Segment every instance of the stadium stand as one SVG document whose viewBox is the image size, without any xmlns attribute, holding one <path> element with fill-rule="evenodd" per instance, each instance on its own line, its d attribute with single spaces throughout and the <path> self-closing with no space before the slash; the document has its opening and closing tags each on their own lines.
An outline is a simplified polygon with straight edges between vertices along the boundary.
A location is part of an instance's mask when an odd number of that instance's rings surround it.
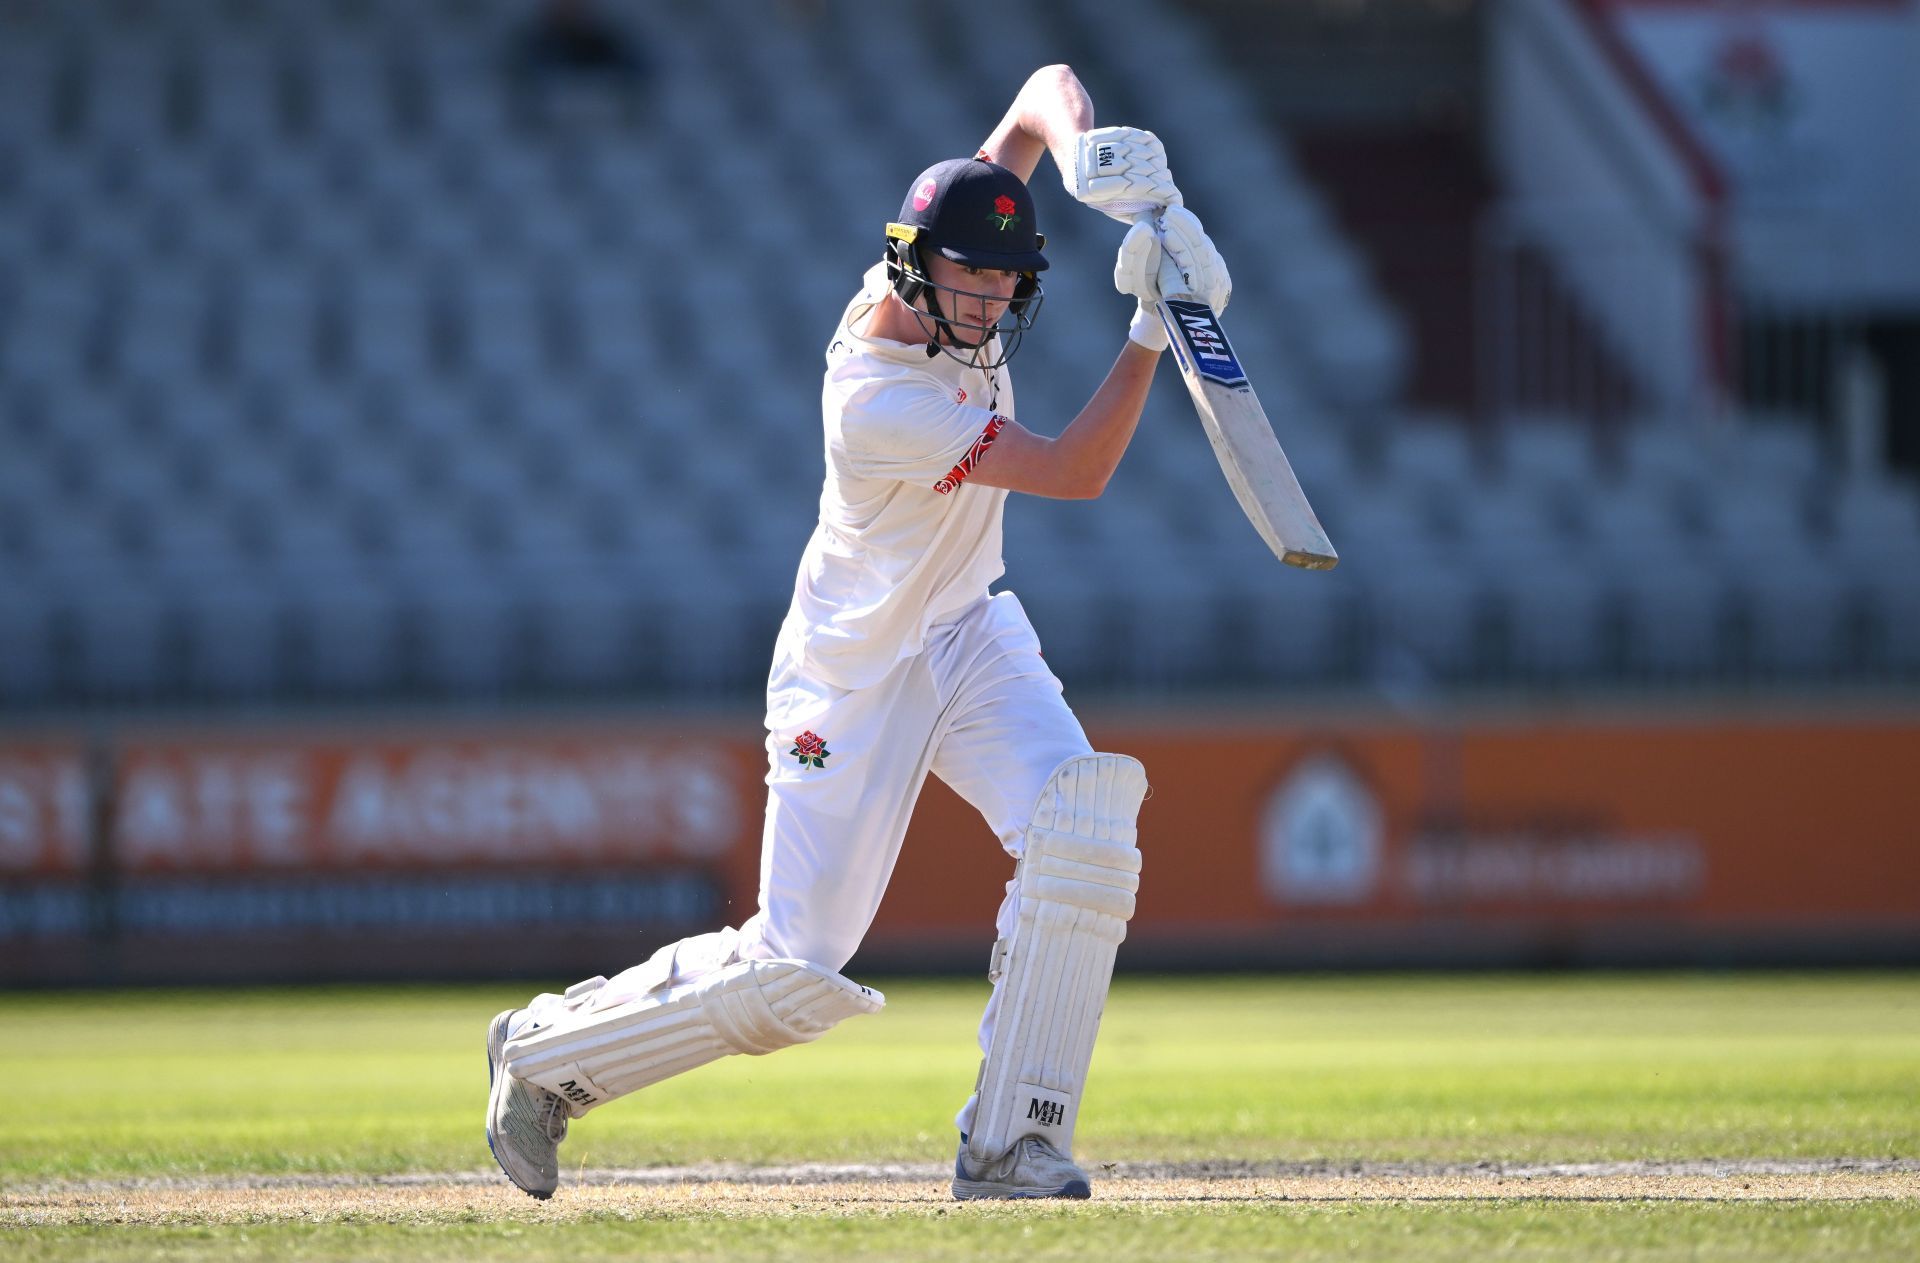
<svg viewBox="0 0 1920 1263">
<path fill-rule="evenodd" d="M 909 177 L 934 156 L 969 151 L 1018 85 L 997 38 L 934 56 L 932 36 L 963 7 L 944 0 L 874 23 L 846 3 L 635 6 L 618 10 L 647 59 L 630 114 L 582 98 L 533 121 L 516 107 L 506 54 L 528 6 L 508 0 L 183 0 L 73 4 L 0 3 L 0 707 L 643 695 L 744 698 L 756 690 L 818 491 L 818 351 Z M 1577 417 L 1533 416 L 1487 432 L 1403 407 L 1411 337 L 1350 240 L 1198 24 L 1151 0 L 1081 0 L 1041 7 L 990 0 L 993 19 L 1035 52 L 1081 65 L 1107 117 L 1149 120 L 1165 138 L 1184 186 L 1237 271 L 1230 326 L 1345 561 L 1330 575 L 1283 573 L 1240 518 L 1169 369 L 1110 494 L 1094 506 L 1017 499 L 1008 511 L 1009 569 L 1060 673 L 1081 687 L 1155 691 L 1366 682 L 1543 683 L 1912 678 L 1920 662 L 1920 509 L 1907 481 L 1839 476 L 1804 423 L 1658 419 L 1628 428 L 1612 460 Z M 1118 228 L 1074 207 L 1046 172 L 1036 190 L 1055 262 L 1042 322 L 1020 361 L 1018 415 L 1042 432 L 1062 426 L 1105 370 L 1125 314 L 1106 284 Z M 1134 101 L 1125 88 L 1148 70 L 1183 91 Z M 926 84 L 873 108 L 878 82 Z"/>
</svg>

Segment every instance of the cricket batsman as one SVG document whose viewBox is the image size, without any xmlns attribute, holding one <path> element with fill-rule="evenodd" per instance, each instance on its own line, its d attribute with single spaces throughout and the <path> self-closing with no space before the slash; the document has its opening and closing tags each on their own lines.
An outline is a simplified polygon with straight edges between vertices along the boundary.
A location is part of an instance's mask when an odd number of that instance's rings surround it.
<svg viewBox="0 0 1920 1263">
<path fill-rule="evenodd" d="M 1071 1155 L 1084 1085 L 1118 945 L 1133 912 L 1141 860 L 1134 823 L 1148 783 L 1135 758 L 1093 751 L 1016 596 L 987 590 L 1002 574 L 1002 512 L 1009 491 L 1064 499 L 1100 496 L 1132 438 L 1168 333 L 1151 306 L 1163 290 L 1188 292 L 1222 310 L 1231 292 L 1227 269 L 1171 179 L 1161 142 L 1139 128 L 1094 128 L 1093 102 L 1067 66 L 1035 71 L 975 157 L 936 163 L 912 183 L 875 263 L 827 343 L 822 399 L 825 475 L 818 516 L 777 641 L 767 687 L 768 783 L 757 912 L 739 926 L 678 941 L 612 978 L 595 977 L 498 1015 L 489 1026 L 488 1145 L 510 1181 L 537 1199 L 553 1195 L 568 1121 L 616 1098 L 732 1053 L 761 1054 L 817 1038 L 845 1018 L 879 1011 L 883 996 L 840 975 L 874 919 L 926 775 L 936 774 L 979 812 L 1016 865 L 997 919 L 978 1079 L 956 1118 L 960 1138 L 952 1188 L 955 1198 L 1089 1197 L 1090 1181 Z M 1042 307 L 1043 244 L 1027 182 L 1046 152 L 1076 199 L 1131 226 L 1119 250 L 1114 282 L 1139 304 L 1113 366 L 1082 411 L 1053 439 L 1020 425 L 1007 364 Z"/>
</svg>

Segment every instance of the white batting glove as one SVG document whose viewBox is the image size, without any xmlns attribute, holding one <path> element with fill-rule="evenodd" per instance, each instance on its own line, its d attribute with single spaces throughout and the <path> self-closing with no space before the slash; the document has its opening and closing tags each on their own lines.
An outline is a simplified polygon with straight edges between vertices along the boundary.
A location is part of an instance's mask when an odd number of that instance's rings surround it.
<svg viewBox="0 0 1920 1263">
<path fill-rule="evenodd" d="M 1163 297 L 1184 297 L 1208 304 L 1219 315 L 1229 303 L 1233 286 L 1227 266 L 1196 216 L 1182 207 L 1170 207 L 1156 215 L 1140 217 L 1123 240 L 1115 263 L 1114 282 L 1120 293 L 1136 297 L 1138 306 L 1128 337 L 1151 350 L 1163 350 L 1168 334 L 1153 305 Z"/>
<path fill-rule="evenodd" d="M 1160 207 L 1181 205 L 1184 199 L 1170 176 L 1163 144 L 1152 132 L 1125 126 L 1112 126 L 1081 132 L 1076 138 L 1072 171 L 1061 171 L 1066 190 L 1078 200 L 1122 222 L 1130 222 L 1137 214 Z"/>
<path fill-rule="evenodd" d="M 1163 297 L 1185 297 L 1209 304 L 1217 313 L 1225 311 L 1233 289 L 1227 266 L 1197 217 L 1183 207 L 1169 207 L 1155 215 L 1139 217 L 1119 247 L 1114 276 L 1118 291 L 1151 303 Z"/>
</svg>

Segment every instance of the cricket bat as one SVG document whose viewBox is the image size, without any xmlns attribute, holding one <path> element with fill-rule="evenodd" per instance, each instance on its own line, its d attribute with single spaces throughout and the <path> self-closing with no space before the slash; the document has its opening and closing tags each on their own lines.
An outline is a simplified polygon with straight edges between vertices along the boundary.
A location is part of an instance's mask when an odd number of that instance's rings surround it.
<svg viewBox="0 0 1920 1263">
<path fill-rule="evenodd" d="M 1281 562 L 1305 569 L 1331 569 L 1339 558 L 1306 498 L 1217 315 L 1209 306 L 1188 296 L 1172 296 L 1155 304 L 1167 328 L 1180 372 L 1227 481 L 1247 518 Z"/>
</svg>

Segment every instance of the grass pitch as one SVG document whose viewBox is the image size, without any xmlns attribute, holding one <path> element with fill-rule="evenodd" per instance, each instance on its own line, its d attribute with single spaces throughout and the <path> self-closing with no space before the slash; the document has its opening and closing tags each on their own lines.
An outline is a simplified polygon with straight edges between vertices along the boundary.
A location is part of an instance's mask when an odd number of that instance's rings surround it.
<svg viewBox="0 0 1920 1263">
<path fill-rule="evenodd" d="M 518 1196 L 492 1170 L 481 1135 L 486 1019 L 525 996 L 519 986 L 9 995 L 0 999 L 8 1039 L 0 1059 L 17 1107 L 0 1113 L 0 1253 L 9 1258 L 516 1258 L 1019 1258 L 1690 1257 L 1907 1258 L 1920 1234 L 1920 981 L 1910 974 L 1122 978 L 1109 1005 L 1078 1146 L 1097 1183 L 1095 1201 L 1079 1205 L 955 1206 L 943 1192 L 954 1143 L 951 1121 L 978 1064 L 972 1038 L 985 984 L 882 980 L 889 1009 L 771 1058 L 731 1058 L 575 1122 L 560 1196 L 543 1206 Z"/>
</svg>

